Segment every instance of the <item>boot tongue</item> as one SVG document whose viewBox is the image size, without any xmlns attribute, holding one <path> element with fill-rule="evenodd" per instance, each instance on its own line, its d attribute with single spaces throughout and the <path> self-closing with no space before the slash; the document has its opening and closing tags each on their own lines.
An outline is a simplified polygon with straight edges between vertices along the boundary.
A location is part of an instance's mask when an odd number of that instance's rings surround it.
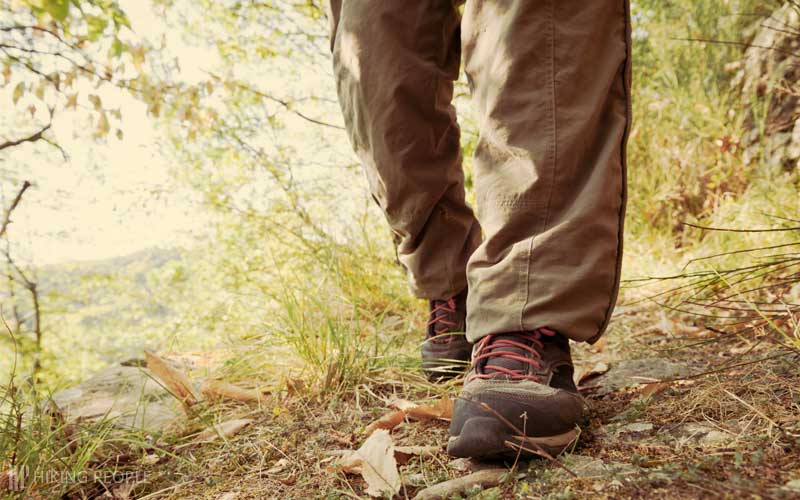
<svg viewBox="0 0 800 500">
<path fill-rule="evenodd" d="M 534 343 L 531 340 L 523 338 L 516 334 L 501 334 L 494 337 L 492 344 L 486 348 L 489 353 L 512 353 L 530 360 L 532 354 L 528 351 L 519 347 L 501 342 L 497 345 L 498 341 L 506 340 L 530 346 Z M 484 367 L 484 372 L 488 374 L 498 373 L 501 376 L 507 376 L 508 374 L 499 370 L 493 370 L 491 366 L 495 366 L 518 372 L 522 374 L 527 374 L 530 368 L 534 368 L 530 364 L 502 354 L 487 357 Z"/>
</svg>

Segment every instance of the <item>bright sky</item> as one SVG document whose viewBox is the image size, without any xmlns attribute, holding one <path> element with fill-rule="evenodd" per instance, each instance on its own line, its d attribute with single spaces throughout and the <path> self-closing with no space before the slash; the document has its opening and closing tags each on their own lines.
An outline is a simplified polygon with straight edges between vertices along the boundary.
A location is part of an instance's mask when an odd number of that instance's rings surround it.
<svg viewBox="0 0 800 500">
<path fill-rule="evenodd" d="M 98 93 L 107 107 L 122 109 L 124 138 L 120 141 L 111 133 L 105 143 L 92 142 L 85 123 L 76 121 L 75 114 L 66 112 L 56 116 L 52 130 L 55 137 L 71 158 L 65 163 L 58 152 L 53 151 L 44 157 L 35 155 L 33 147 L 19 148 L 13 155 L 13 161 L 22 167 L 36 188 L 27 192 L 13 219 L 17 225 L 12 234 L 22 253 L 28 254 L 37 265 L 66 261 L 100 259 L 129 253 L 152 246 L 190 245 L 193 234 L 203 229 L 205 222 L 190 192 L 176 192 L 170 189 L 169 160 L 162 155 L 159 146 L 159 132 L 146 114 L 144 105 L 112 88 Z M 181 63 L 181 77 L 191 81 L 203 76 L 200 60 L 210 65 L 216 60 L 215 54 L 203 48 L 188 47 L 177 35 L 167 33 L 168 43 Z M 138 35 L 157 40 L 164 29 L 163 23 L 151 12 L 149 3 L 138 0 L 121 0 L 122 7 L 129 15 L 133 29 Z M 11 89 L 7 89 L 8 95 L 0 95 L 3 102 L 9 102 Z M 4 186 L 8 198 L 16 187 Z"/>
</svg>

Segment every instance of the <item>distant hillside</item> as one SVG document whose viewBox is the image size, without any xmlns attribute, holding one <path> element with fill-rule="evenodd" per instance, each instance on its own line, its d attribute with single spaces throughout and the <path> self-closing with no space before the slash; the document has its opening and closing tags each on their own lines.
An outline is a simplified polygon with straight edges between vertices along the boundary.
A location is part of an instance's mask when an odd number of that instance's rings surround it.
<svg viewBox="0 0 800 500">
<path fill-rule="evenodd" d="M 176 263 L 182 261 L 182 253 L 177 249 L 149 248 L 125 255 L 102 260 L 78 261 L 54 264 L 41 267 L 38 272 L 42 290 L 46 293 L 52 292 L 65 293 L 74 285 L 84 279 L 94 276 L 118 276 L 122 275 L 132 278 L 134 282 L 145 284 L 148 273 L 163 267 L 169 263 Z"/>
<path fill-rule="evenodd" d="M 58 373 L 58 378 L 79 380 L 102 366 L 133 356 L 141 356 L 143 348 L 166 341 L 173 332 L 182 300 L 182 286 L 187 280 L 185 257 L 180 250 L 153 248 L 105 260 L 70 262 L 44 266 L 36 270 L 36 278 L 39 283 L 45 350 L 45 366 Z M 20 346 L 32 346 L 32 308 L 27 295 L 17 290 L 17 302 L 23 326 Z M 0 343 L 0 352 L 12 346 Z M 0 362 L 0 368 L 7 370 L 6 363 Z"/>
</svg>

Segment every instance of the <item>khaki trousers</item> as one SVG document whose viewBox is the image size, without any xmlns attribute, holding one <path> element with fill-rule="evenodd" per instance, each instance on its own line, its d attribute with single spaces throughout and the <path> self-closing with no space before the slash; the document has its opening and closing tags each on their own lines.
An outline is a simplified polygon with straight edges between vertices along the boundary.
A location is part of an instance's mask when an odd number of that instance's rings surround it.
<svg viewBox="0 0 800 500">
<path fill-rule="evenodd" d="M 399 259 L 408 270 L 413 293 L 424 299 L 446 299 L 469 286 L 467 336 L 472 343 L 486 334 L 549 327 L 576 341 L 597 341 L 608 323 L 618 293 L 625 203 L 625 151 L 630 118 L 630 33 L 628 0 L 467 0 L 462 18 L 455 0 L 332 0 L 332 50 L 339 98 L 350 140 L 365 169 L 370 189 L 399 241 Z M 459 129 L 452 100 L 463 48 L 466 73 L 479 118 L 479 138 L 474 155 L 477 219 L 465 201 Z"/>
</svg>

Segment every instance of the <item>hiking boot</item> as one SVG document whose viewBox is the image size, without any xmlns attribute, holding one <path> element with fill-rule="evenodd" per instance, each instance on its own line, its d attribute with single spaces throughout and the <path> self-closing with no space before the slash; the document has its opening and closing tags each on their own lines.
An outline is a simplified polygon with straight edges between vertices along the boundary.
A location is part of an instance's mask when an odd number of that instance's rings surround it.
<svg viewBox="0 0 800 500">
<path fill-rule="evenodd" d="M 573 370 L 568 339 L 549 329 L 542 328 L 534 331 L 488 335 L 475 344 L 471 368 L 459 398 L 455 402 L 447 450 L 450 455 L 457 457 L 490 458 L 514 457 L 519 452 L 524 456 L 547 453 L 555 457 L 577 438 L 577 422 L 581 419 L 584 405 L 573 380 Z"/>
<path fill-rule="evenodd" d="M 465 332 L 466 328 L 466 301 L 467 293 L 466 289 L 457 295 L 447 300 L 436 300 L 430 301 L 430 319 L 427 325 L 426 340 L 421 344 L 422 366 L 423 370 L 431 380 L 442 380 L 454 377 L 461 374 L 466 370 L 471 354 L 472 346 L 466 339 Z"/>
</svg>

